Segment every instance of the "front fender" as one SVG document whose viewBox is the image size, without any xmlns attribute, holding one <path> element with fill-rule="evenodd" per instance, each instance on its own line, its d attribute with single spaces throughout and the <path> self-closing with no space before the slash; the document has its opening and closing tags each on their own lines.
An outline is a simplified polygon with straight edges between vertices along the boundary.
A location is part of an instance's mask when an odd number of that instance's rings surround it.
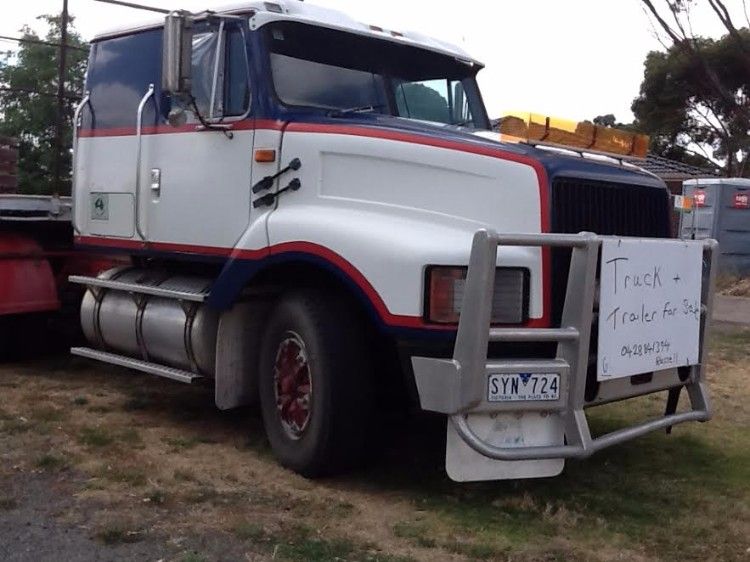
<svg viewBox="0 0 750 562">
<path fill-rule="evenodd" d="M 429 265 L 468 265 L 473 235 L 479 229 L 488 225 L 451 216 L 397 207 L 365 209 L 361 206 L 341 201 L 334 203 L 328 201 L 326 205 L 282 205 L 269 217 L 268 228 L 270 245 L 266 251 L 249 253 L 235 252 L 212 289 L 210 304 L 220 308 L 230 307 L 243 288 L 262 270 L 282 262 L 295 261 L 312 262 L 333 272 L 358 291 L 383 324 L 394 327 L 424 328 L 423 313 L 425 268 Z M 507 248 L 499 252 L 498 265 L 526 267 L 531 271 L 532 287 L 530 302 L 530 318 L 542 316 L 542 298 L 541 255 L 539 249 L 523 248 Z"/>
</svg>

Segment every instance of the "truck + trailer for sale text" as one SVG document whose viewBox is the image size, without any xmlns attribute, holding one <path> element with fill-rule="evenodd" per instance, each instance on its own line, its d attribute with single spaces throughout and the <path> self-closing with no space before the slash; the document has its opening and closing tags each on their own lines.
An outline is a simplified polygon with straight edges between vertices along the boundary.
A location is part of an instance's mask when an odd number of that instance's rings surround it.
<svg viewBox="0 0 750 562">
<path fill-rule="evenodd" d="M 566 458 L 579 458 L 657 429 L 711 418 L 704 377 L 706 330 L 713 290 L 715 243 L 670 240 L 670 199 L 664 183 L 648 173 L 610 158 L 549 147 L 503 143 L 493 131 L 475 78 L 483 66 L 459 48 L 424 36 L 359 23 L 342 14 L 297 1 L 247 2 L 215 13 L 169 12 L 164 20 L 105 32 L 92 40 L 85 97 L 76 114 L 73 223 L 80 248 L 121 252 L 135 265 L 70 279 L 87 287 L 80 318 L 91 347 L 73 348 L 74 354 L 190 383 L 203 378 L 213 382 L 217 407 L 225 410 L 259 401 L 272 450 L 282 464 L 310 477 L 350 467 L 366 455 L 382 402 L 402 397 L 447 417 L 446 467 L 450 477 L 460 481 L 549 476 L 560 473 Z M 665 416 L 592 438 L 585 408 L 661 391 L 669 394 Z M 676 414 L 679 390 L 686 389 L 691 408 Z"/>
</svg>

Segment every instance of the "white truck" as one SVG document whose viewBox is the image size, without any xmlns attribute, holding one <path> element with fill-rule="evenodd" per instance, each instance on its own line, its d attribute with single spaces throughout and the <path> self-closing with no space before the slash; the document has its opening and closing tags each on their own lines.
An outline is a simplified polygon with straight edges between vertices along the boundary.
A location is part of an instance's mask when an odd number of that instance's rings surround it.
<svg viewBox="0 0 750 562">
<path fill-rule="evenodd" d="M 670 202 L 665 185 L 652 175 L 612 159 L 523 144 L 503 144 L 492 130 L 475 77 L 483 66 L 458 47 L 417 34 L 360 23 L 340 13 L 293 0 L 247 3 L 199 15 L 175 10 L 156 22 L 104 32 L 92 41 L 84 99 L 76 114 L 73 222 L 79 247 L 125 253 L 134 265 L 71 280 L 88 286 L 80 317 L 91 347 L 73 348 L 74 354 L 190 383 L 211 380 L 220 410 L 259 402 L 272 450 L 283 465 L 311 478 L 349 468 L 366 456 L 383 401 L 404 397 L 447 418 L 446 467 L 451 478 L 461 481 L 558 475 L 566 458 L 582 457 L 653 430 L 711 417 L 704 382 L 705 333 L 713 286 L 713 242 L 670 241 Z M 666 416 L 592 438 L 585 408 L 660 391 L 669 392 Z M 690 410 L 675 413 L 680 389 L 687 388 Z"/>
</svg>

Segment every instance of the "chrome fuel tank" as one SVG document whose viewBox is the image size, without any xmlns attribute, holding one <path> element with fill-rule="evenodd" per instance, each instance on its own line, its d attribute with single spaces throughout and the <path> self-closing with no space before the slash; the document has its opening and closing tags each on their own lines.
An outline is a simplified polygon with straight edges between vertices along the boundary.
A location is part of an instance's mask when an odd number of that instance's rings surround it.
<svg viewBox="0 0 750 562">
<path fill-rule="evenodd" d="M 218 314 L 202 304 L 173 299 L 106 289 L 88 289 L 81 306 L 81 321 L 83 331 L 90 343 L 100 349 L 107 350 L 156 363 L 186 370 L 208 376 L 214 376 Z M 199 293 L 208 290 L 210 279 L 190 276 L 176 276 L 141 269 L 117 268 L 103 273 L 99 277 L 109 280 L 179 291 Z"/>
</svg>

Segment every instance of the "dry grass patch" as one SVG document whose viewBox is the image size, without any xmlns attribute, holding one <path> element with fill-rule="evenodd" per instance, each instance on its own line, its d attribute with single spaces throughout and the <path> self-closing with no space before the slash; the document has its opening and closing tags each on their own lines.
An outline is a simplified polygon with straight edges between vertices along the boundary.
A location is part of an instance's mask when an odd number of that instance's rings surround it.
<svg viewBox="0 0 750 562">
<path fill-rule="evenodd" d="M 16 499 L 12 497 L 6 496 L 0 496 L 0 511 L 6 511 L 15 509 L 19 505 Z"/>
<path fill-rule="evenodd" d="M 96 526 L 94 533 L 94 537 L 107 545 L 115 545 L 125 543 L 133 543 L 144 539 L 145 531 L 134 520 L 115 513 L 105 513 L 100 516 L 100 521 Z"/>
<path fill-rule="evenodd" d="M 443 471 L 444 423 L 437 426 L 436 438 L 418 433 L 416 446 L 397 444 L 390 457 L 370 470 L 337 479 L 310 482 L 279 467 L 271 458 L 257 414 L 217 412 L 209 388 L 180 386 L 170 382 L 78 362 L 73 369 L 45 363 L 0 368 L 0 437 L 9 462 L 23 472 L 54 472 L 56 482 L 81 474 L 75 495 L 82 508 L 102 510 L 92 533 L 103 546 L 162 537 L 220 535 L 230 544 L 246 545 L 264 559 L 291 560 L 511 560 L 556 560 L 742 559 L 750 545 L 750 407 L 750 377 L 748 366 L 750 330 L 715 331 L 708 380 L 717 416 L 710 424 L 679 426 L 670 438 L 659 433 L 603 452 L 584 462 L 570 462 L 562 477 L 537 481 L 457 485 L 448 481 Z M 596 431 L 606 431 L 663 411 L 662 395 L 592 411 Z M 220 557 L 202 549 L 184 556 Z M 76 507 L 70 515 L 73 526 L 82 512 Z"/>
<path fill-rule="evenodd" d="M 717 288 L 721 294 L 731 296 L 746 297 L 750 297 L 750 277 L 742 277 L 730 275 L 721 275 L 717 280 Z"/>
</svg>

